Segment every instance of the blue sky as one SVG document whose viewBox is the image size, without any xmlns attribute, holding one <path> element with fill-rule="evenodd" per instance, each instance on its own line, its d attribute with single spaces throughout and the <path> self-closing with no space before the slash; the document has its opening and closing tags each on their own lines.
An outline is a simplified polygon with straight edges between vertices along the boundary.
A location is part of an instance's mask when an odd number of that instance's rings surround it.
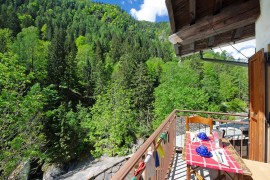
<svg viewBox="0 0 270 180">
<path fill-rule="evenodd" d="M 167 9 L 165 4 L 165 0 L 93 0 L 93 1 L 106 3 L 110 4 L 114 4 L 119 6 L 124 10 L 134 17 L 135 19 L 139 20 L 143 20 L 153 22 L 157 22 L 168 21 L 168 16 Z"/>
</svg>

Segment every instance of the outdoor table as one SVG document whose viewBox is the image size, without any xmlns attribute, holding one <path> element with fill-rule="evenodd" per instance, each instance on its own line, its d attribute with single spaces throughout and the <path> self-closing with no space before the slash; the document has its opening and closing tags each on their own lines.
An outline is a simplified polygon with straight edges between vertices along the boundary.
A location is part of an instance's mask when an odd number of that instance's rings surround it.
<svg viewBox="0 0 270 180">
<path fill-rule="evenodd" d="M 192 132 L 186 132 L 184 145 L 182 157 L 186 161 L 187 167 L 187 179 L 189 180 L 190 178 L 191 166 L 196 166 L 208 168 L 218 170 L 219 172 L 219 177 L 220 175 L 220 171 L 230 172 L 235 174 L 236 175 L 246 175 L 251 176 L 252 174 L 242 159 L 227 139 L 223 138 L 222 140 L 222 144 L 224 149 L 224 153 L 229 165 L 229 166 L 224 165 L 219 163 L 212 158 L 206 158 L 199 155 L 197 153 L 195 149 L 201 145 L 203 145 L 207 147 L 209 151 L 213 151 L 215 149 L 212 144 L 213 138 L 211 135 L 207 136 L 211 139 L 209 141 L 205 141 L 191 142 L 190 133 Z"/>
</svg>

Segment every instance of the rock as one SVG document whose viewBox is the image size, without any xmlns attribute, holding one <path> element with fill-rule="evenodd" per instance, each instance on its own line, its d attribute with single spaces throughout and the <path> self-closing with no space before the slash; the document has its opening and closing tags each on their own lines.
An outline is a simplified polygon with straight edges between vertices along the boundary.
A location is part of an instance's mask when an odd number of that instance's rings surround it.
<svg viewBox="0 0 270 180">
<path fill-rule="evenodd" d="M 137 146 L 136 144 L 132 146 L 131 152 L 134 153 L 136 152 L 138 147 Z"/>
<path fill-rule="evenodd" d="M 131 152 L 134 153 L 136 152 L 145 141 L 144 139 L 141 138 L 137 139 L 137 140 L 136 144 L 133 145 L 131 149 Z"/>
<path fill-rule="evenodd" d="M 53 164 L 51 165 L 47 168 L 46 169 L 44 172 L 43 176 L 43 180 L 53 180 L 57 178 L 59 176 L 65 173 L 64 169 L 63 171 L 63 166 L 60 164 Z"/>
<path fill-rule="evenodd" d="M 84 167 L 79 168 L 81 169 L 76 169 L 60 176 L 58 179 L 73 180 L 78 180 L 78 179 L 82 180 L 93 179 L 98 180 L 98 179 L 102 180 L 107 179 L 111 179 L 111 178 L 116 171 L 118 171 L 122 162 L 126 161 L 130 156 L 120 157 L 106 157 L 104 156 L 92 162 Z"/>
<path fill-rule="evenodd" d="M 17 167 L 10 175 L 8 178 L 8 180 L 18 179 L 23 180 L 27 180 L 29 175 L 30 169 L 30 160 L 22 162 L 17 166 Z"/>
<path fill-rule="evenodd" d="M 104 180 L 110 180 L 112 177 L 112 172 L 108 172 L 106 171 L 105 173 Z"/>
<path fill-rule="evenodd" d="M 107 170 L 106 173 L 112 173 L 112 168 L 111 168 Z"/>
<path fill-rule="evenodd" d="M 142 146 L 145 141 L 144 139 L 140 138 L 138 139 L 137 140 L 137 144 L 140 148 L 141 144 Z"/>
<path fill-rule="evenodd" d="M 85 153 L 83 154 L 82 154 L 79 160 L 75 160 L 66 165 L 65 164 L 65 168 L 63 168 L 69 172 L 74 170 L 77 169 L 83 168 L 88 165 L 91 164 L 92 161 L 94 161 L 93 155 L 92 157 L 89 153 Z"/>
<path fill-rule="evenodd" d="M 112 173 L 116 173 L 120 168 L 122 166 L 118 165 L 114 165 L 116 166 L 112 167 Z M 120 163 L 121 165 L 123 164 L 121 163 Z"/>
<path fill-rule="evenodd" d="M 104 173 L 102 173 L 96 177 L 95 180 L 104 180 Z"/>
</svg>

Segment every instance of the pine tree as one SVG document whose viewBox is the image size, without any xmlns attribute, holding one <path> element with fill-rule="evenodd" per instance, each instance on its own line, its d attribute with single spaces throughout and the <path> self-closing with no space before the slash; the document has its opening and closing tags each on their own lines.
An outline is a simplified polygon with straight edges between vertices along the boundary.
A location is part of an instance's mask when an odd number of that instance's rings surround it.
<svg viewBox="0 0 270 180">
<path fill-rule="evenodd" d="M 53 84 L 57 86 L 61 85 L 64 81 L 65 83 L 65 72 L 67 67 L 66 56 L 66 52 L 64 47 L 65 37 L 65 31 L 61 28 L 57 28 L 55 31 L 50 48 L 49 49 L 49 56 L 47 69 L 48 73 L 48 78 L 47 76 L 48 82 L 47 80 L 48 84 Z"/>
<path fill-rule="evenodd" d="M 153 109 L 152 104 L 154 99 L 153 94 L 153 80 L 148 74 L 147 67 L 145 63 L 140 63 L 137 67 L 135 71 L 135 73 L 132 79 L 131 86 L 134 93 L 133 96 L 133 103 L 137 112 L 136 119 L 138 122 L 140 129 L 142 133 L 146 134 L 151 131 L 149 130 L 151 129 L 152 113 L 151 113 Z"/>
</svg>

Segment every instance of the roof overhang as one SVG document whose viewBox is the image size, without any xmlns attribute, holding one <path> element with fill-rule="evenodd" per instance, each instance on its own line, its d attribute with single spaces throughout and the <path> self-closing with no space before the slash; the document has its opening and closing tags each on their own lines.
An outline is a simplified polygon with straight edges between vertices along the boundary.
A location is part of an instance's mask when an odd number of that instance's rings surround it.
<svg viewBox="0 0 270 180">
<path fill-rule="evenodd" d="M 169 37 L 169 40 L 174 44 L 176 55 L 182 56 L 203 50 L 221 46 L 229 43 L 233 43 L 247 39 L 255 38 L 255 23 L 260 13 L 260 9 L 259 0 L 166 0 L 166 3 L 169 15 L 172 33 Z"/>
</svg>

